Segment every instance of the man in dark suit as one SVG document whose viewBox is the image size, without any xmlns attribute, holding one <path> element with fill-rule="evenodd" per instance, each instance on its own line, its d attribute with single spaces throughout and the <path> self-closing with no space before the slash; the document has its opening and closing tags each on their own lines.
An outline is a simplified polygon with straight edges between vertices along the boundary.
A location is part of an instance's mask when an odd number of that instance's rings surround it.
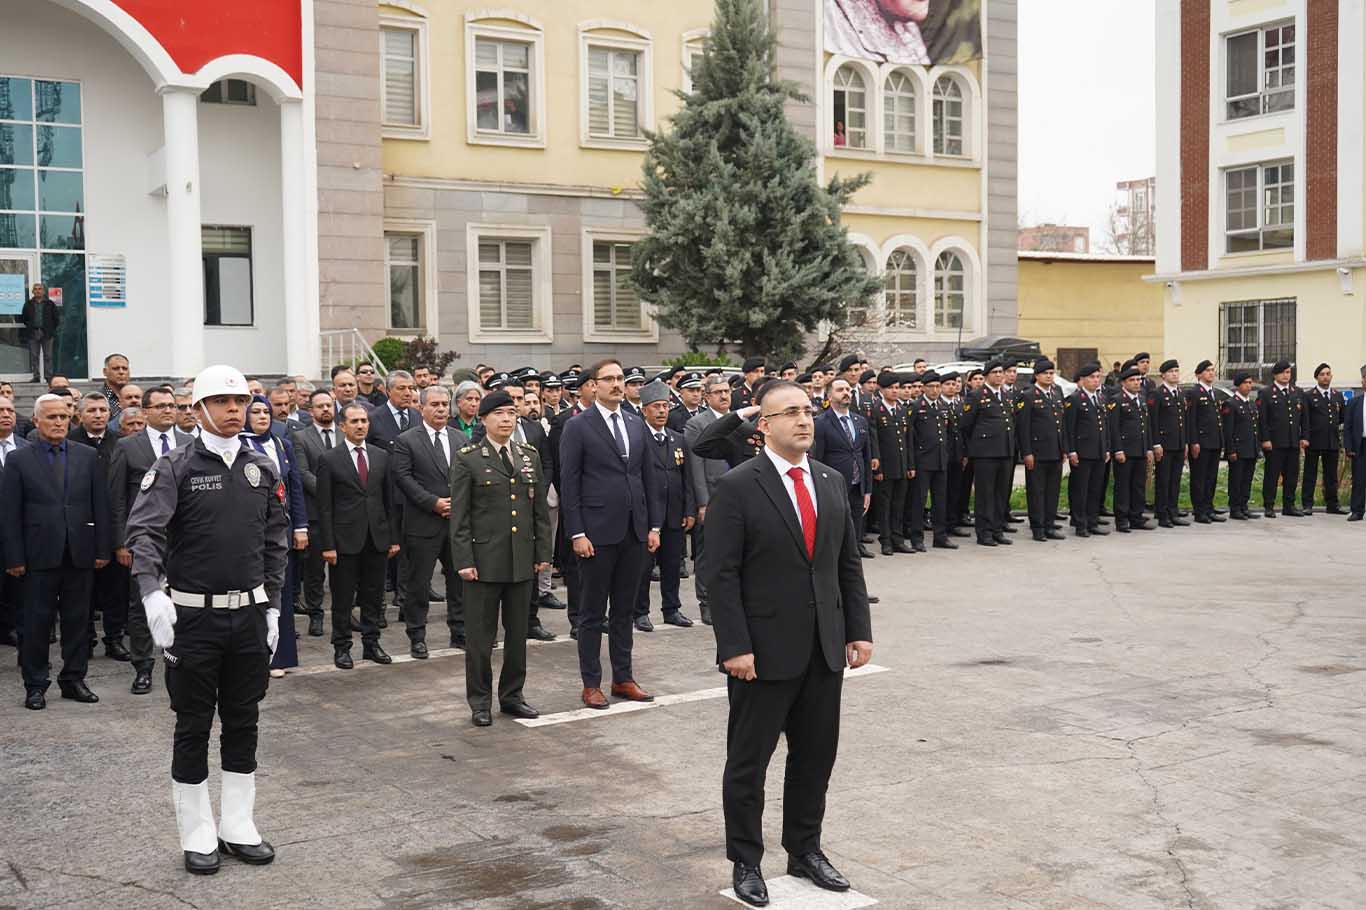
<svg viewBox="0 0 1366 910">
<path fill-rule="evenodd" d="M 1249 398 L 1253 380 L 1250 373 L 1240 372 L 1234 376 L 1235 394 L 1222 403 L 1221 412 L 1224 437 L 1221 445 L 1229 464 L 1228 477 L 1229 517 L 1236 520 L 1247 520 L 1261 517 L 1250 512 L 1249 504 L 1256 463 L 1259 455 L 1259 427 L 1260 417 L 1257 404 Z"/>
<path fill-rule="evenodd" d="M 1040 358 L 1033 366 L 1035 386 L 1018 391 L 1016 403 L 1017 444 L 1025 467 L 1028 511 L 1034 541 L 1059 540 L 1064 537 L 1053 524 L 1057 511 L 1063 462 L 1069 450 L 1066 434 L 1064 401 L 1054 386 L 1055 366 L 1051 360 Z"/>
<path fill-rule="evenodd" d="M 878 463 L 876 440 L 865 417 L 851 408 L 852 389 L 847 380 L 837 377 L 829 386 L 829 406 L 815 418 L 811 457 L 831 467 L 845 479 L 851 518 L 855 528 L 859 554 L 863 558 L 873 558 L 872 552 L 861 542 L 864 517 L 871 503 L 872 475 Z"/>
<path fill-rule="evenodd" d="M 649 595 L 653 565 L 658 564 L 662 612 L 665 623 L 686 628 L 694 623 L 682 613 L 679 591 L 684 536 L 695 524 L 696 510 L 684 437 L 667 426 L 672 397 L 670 388 L 664 382 L 654 381 L 643 387 L 640 396 L 642 416 L 649 431 L 647 446 L 648 454 L 653 460 L 653 477 L 664 503 L 664 517 L 660 533 L 660 547 L 653 556 L 646 559 L 640 582 L 635 614 L 635 628 L 644 632 L 654 631 L 649 616 Z"/>
<path fill-rule="evenodd" d="M 951 455 L 952 424 L 948 408 L 941 399 L 942 384 L 940 375 L 930 369 L 920 376 L 925 394 L 911 403 L 907 418 L 909 442 L 914 448 L 915 477 L 911 482 L 910 508 L 905 520 L 909 528 L 909 542 L 914 550 L 924 553 L 925 504 L 927 494 L 932 502 L 930 522 L 933 547 L 944 549 L 957 549 L 958 545 L 949 540 L 948 488 L 947 481 Z"/>
<path fill-rule="evenodd" d="M 1362 382 L 1345 409 L 1343 432 L 1344 447 L 1352 463 L 1352 482 L 1349 521 L 1361 521 L 1366 514 L 1366 365 L 1360 371 Z"/>
<path fill-rule="evenodd" d="M 559 452 L 561 479 L 561 520 L 579 562 L 582 604 L 578 640 L 583 703 L 590 708 L 606 709 L 609 705 L 601 689 L 601 634 L 604 622 L 609 623 L 609 651 L 612 667 L 612 696 L 633 701 L 649 701 L 653 699 L 634 679 L 631 657 L 634 608 L 646 556 L 659 548 L 664 504 L 653 475 L 653 457 L 648 457 L 646 429 L 639 417 L 622 411 L 625 373 L 619 361 L 611 359 L 598 362 L 585 373 L 597 382 L 594 406 L 565 424 Z"/>
<path fill-rule="evenodd" d="M 1301 507 L 1306 514 L 1312 514 L 1320 463 L 1323 469 L 1323 486 L 1325 509 L 1329 514 L 1348 514 L 1340 505 L 1338 493 L 1338 467 L 1341 444 L 1341 431 L 1345 410 L 1345 401 L 1342 393 L 1332 389 L 1333 374 L 1329 364 L 1323 363 L 1315 369 L 1316 386 L 1313 390 L 1302 392 L 1309 446 L 1305 452 L 1304 474 L 1301 492 Z"/>
<path fill-rule="evenodd" d="M 302 611 L 309 616 L 308 635 L 319 638 L 324 634 L 323 611 L 325 564 L 322 558 L 321 535 L 321 516 L 317 498 L 317 468 L 324 454 L 344 442 L 343 434 L 335 422 L 334 400 L 330 392 L 316 389 L 309 397 L 309 424 L 295 432 L 293 439 L 309 520 L 309 546 L 302 560 Z"/>
<path fill-rule="evenodd" d="M 17 648 L 21 581 L 5 573 L 0 575 L 0 643 Z M 5 463 L 18 449 L 30 445 L 17 431 L 18 421 L 13 399 L 8 395 L 0 395 L 0 483 L 2 483 Z M 7 530 L 19 530 L 11 527 L 12 521 L 4 519 L 0 521 L 0 556 L 4 548 L 3 538 Z"/>
<path fill-rule="evenodd" d="M 1013 482 L 1014 457 L 1016 450 L 1012 393 L 1004 387 L 1005 363 L 994 361 L 986 366 L 984 386 L 966 397 L 958 427 L 968 455 L 973 460 L 973 476 L 976 489 L 974 521 L 978 544 L 985 546 L 1009 545 L 1011 540 L 1006 536 L 1007 514 L 1002 502 L 1007 503 Z"/>
<path fill-rule="evenodd" d="M 717 482 L 730 468 L 724 459 L 702 457 L 696 450 L 696 443 L 705 430 L 728 412 L 731 392 L 725 377 L 718 373 L 707 376 L 704 382 L 704 405 L 694 417 L 689 420 L 683 431 L 687 450 L 694 501 L 698 514 L 696 527 L 704 529 L 707 504 Z M 710 609 L 704 583 L 699 574 L 693 581 L 702 623 L 711 625 Z M 705 533 L 696 536 L 695 558 L 699 561 L 705 548 Z"/>
<path fill-rule="evenodd" d="M 412 405 L 415 398 L 415 380 L 408 371 L 396 370 L 390 373 L 386 380 L 388 395 L 387 402 L 372 407 L 368 443 L 381 449 L 387 454 L 392 454 L 399 435 L 417 425 L 422 416 Z M 403 617 L 404 598 L 400 581 L 407 555 L 400 553 L 398 560 L 390 560 L 385 567 L 385 589 L 395 591 L 394 601 Z M 386 625 L 381 601 L 380 626 Z M 402 514 L 402 503 L 396 498 L 398 516 Z M 339 401 L 337 407 L 343 407 Z M 393 490 L 390 496 L 396 496 Z"/>
<path fill-rule="evenodd" d="M 578 400 L 555 417 L 548 437 L 549 447 L 554 456 L 550 469 L 552 484 L 560 497 L 561 506 L 559 520 L 556 530 L 555 557 L 565 582 L 567 614 L 571 638 L 577 639 L 581 607 L 581 578 L 578 561 L 565 530 L 563 514 L 563 491 L 560 460 L 560 445 L 566 424 L 592 406 L 595 397 L 596 381 L 571 376 L 565 383 L 565 387 L 578 395 Z"/>
<path fill-rule="evenodd" d="M 344 409 L 341 416 L 345 443 L 324 454 L 317 467 L 317 495 L 323 560 L 329 565 L 332 596 L 332 637 L 335 665 L 341 669 L 353 669 L 351 614 L 353 606 L 360 609 L 363 658 L 384 665 L 393 661 L 380 644 L 379 620 L 382 610 L 385 561 L 400 552 L 398 520 L 393 517 L 392 486 L 388 471 L 389 455 L 381 448 L 366 441 L 372 430 L 366 407 L 353 403 Z"/>
<path fill-rule="evenodd" d="M 108 565 L 95 572 L 92 585 L 90 636 L 92 652 L 96 638 L 93 614 L 100 613 L 104 630 L 105 655 L 114 660 L 129 661 L 132 657 L 123 643 L 128 611 L 128 571 L 114 559 Z M 79 415 L 80 425 L 73 427 L 68 436 L 69 440 L 89 446 L 95 451 L 101 476 L 104 483 L 118 438 L 108 427 L 111 413 L 107 396 L 99 391 L 85 394 L 81 402 Z"/>
<path fill-rule="evenodd" d="M 398 437 L 392 460 L 394 480 L 404 502 L 403 545 L 407 555 L 403 579 L 406 629 L 410 642 L 410 654 L 416 659 L 427 659 L 426 630 L 429 603 L 428 596 L 433 570 L 439 560 L 445 581 L 447 624 L 451 647 L 465 647 L 465 628 L 460 577 L 452 559 L 450 525 L 452 504 L 450 482 L 451 458 L 465 443 L 464 436 L 449 429 L 450 395 L 441 385 L 430 385 L 420 393 L 422 421 Z"/>
<path fill-rule="evenodd" d="M 35 283 L 32 288 L 31 296 L 24 304 L 21 311 L 20 332 L 28 346 L 34 382 L 48 382 L 55 372 L 54 357 L 54 342 L 61 317 L 58 308 L 48 295 L 47 288 L 41 283 Z"/>
<path fill-rule="evenodd" d="M 1101 527 L 1099 515 L 1104 496 L 1104 467 L 1111 457 L 1105 405 L 1102 392 L 1102 368 L 1098 361 L 1081 366 L 1073 378 L 1078 387 L 1064 405 L 1064 432 L 1069 447 L 1068 460 L 1071 467 L 1068 481 L 1070 520 L 1077 537 L 1104 536 L 1110 532 Z"/>
<path fill-rule="evenodd" d="M 60 617 L 63 666 L 57 680 L 63 697 L 88 704 L 99 700 L 84 683 L 90 653 L 88 628 L 93 571 L 104 567 L 110 559 L 111 535 L 108 495 L 93 449 L 68 441 L 69 413 L 67 401 L 55 395 L 42 395 L 34 406 L 39 441 L 16 451 L 6 459 L 0 498 L 11 512 L 12 526 L 4 535 L 4 563 L 7 574 L 22 579 L 23 617 L 20 639 L 20 664 L 26 692 L 25 708 L 39 710 L 45 707 L 45 692 L 49 685 L 49 635 L 54 616 Z"/>
<path fill-rule="evenodd" d="M 1194 521 L 1203 525 L 1227 520 L 1214 509 L 1214 498 L 1223 437 L 1222 414 L 1220 404 L 1213 383 L 1215 372 L 1213 362 L 1203 359 L 1196 367 L 1196 385 L 1187 392 L 1187 408 L 1188 450 L 1190 466 L 1190 491 Z"/>
<path fill-rule="evenodd" d="M 1303 517 L 1304 513 L 1293 504 L 1298 486 L 1301 450 L 1309 447 L 1308 428 L 1301 391 L 1292 385 L 1293 367 L 1289 361 L 1282 360 L 1272 366 L 1273 383 L 1259 392 L 1256 401 L 1259 422 L 1258 431 L 1265 460 L 1263 486 L 1263 503 L 1266 517 L 1274 519 L 1278 481 L 1281 486 L 1284 516 Z"/>
<path fill-rule="evenodd" d="M 880 396 L 874 407 L 871 431 L 876 437 L 874 445 L 878 452 L 878 464 L 873 470 L 875 484 L 873 494 L 882 555 L 915 552 L 903 536 L 907 484 L 914 476 L 914 455 L 905 421 L 904 409 L 898 399 L 902 376 L 894 372 L 885 372 L 878 377 Z"/>
<path fill-rule="evenodd" d="M 1181 483 L 1189 441 L 1187 425 L 1187 403 L 1179 387 L 1180 369 L 1178 360 L 1170 359 L 1161 363 L 1160 372 L 1163 381 L 1148 393 L 1149 418 L 1155 459 L 1154 512 L 1160 527 L 1169 528 L 1189 525 L 1178 515 Z"/>
<path fill-rule="evenodd" d="M 132 556 L 127 544 L 127 518 L 140 491 L 140 484 L 158 458 L 181 446 L 194 443 L 193 437 L 176 429 L 177 414 L 174 391 L 169 385 L 147 388 L 142 398 L 147 428 L 118 440 L 110 461 L 108 477 L 115 559 L 126 571 L 132 567 Z M 135 585 L 128 585 L 121 594 L 128 599 L 127 628 L 134 678 L 130 691 L 134 694 L 148 694 L 151 690 L 155 651 L 141 595 Z"/>
<path fill-rule="evenodd" d="M 1110 440 L 1114 470 L 1114 499 L 1115 529 L 1122 534 L 1132 530 L 1147 530 L 1152 528 L 1145 520 L 1144 506 L 1147 465 L 1153 463 L 1154 457 L 1147 399 L 1142 389 L 1143 376 L 1138 367 L 1130 366 L 1121 372 L 1121 391 L 1107 406 Z"/>
<path fill-rule="evenodd" d="M 793 382 L 768 383 L 759 398 L 765 453 L 728 473 L 716 486 L 701 573 L 711 593 L 718 662 L 727 673 L 730 704 L 723 794 L 728 858 L 733 862 L 733 883 L 737 897 L 759 907 L 768 903 L 760 866 L 763 854 L 762 822 L 765 774 L 780 734 L 786 732 L 788 750 L 782 843 L 789 855 L 788 872 L 830 890 L 848 890 L 849 884 L 821 853 L 820 836 L 829 778 L 836 757 L 843 669 L 865 665 L 872 656 L 871 622 L 845 477 L 806 455 L 813 441 L 813 410 L 806 392 Z"/>
</svg>

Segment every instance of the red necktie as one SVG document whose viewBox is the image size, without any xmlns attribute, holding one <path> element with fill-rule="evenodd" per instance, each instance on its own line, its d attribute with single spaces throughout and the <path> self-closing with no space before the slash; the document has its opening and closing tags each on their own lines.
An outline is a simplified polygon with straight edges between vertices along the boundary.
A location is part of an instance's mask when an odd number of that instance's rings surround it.
<svg viewBox="0 0 1366 910">
<path fill-rule="evenodd" d="M 798 467 L 793 467 L 786 473 L 792 478 L 798 505 L 798 509 L 807 551 L 809 558 L 814 558 L 814 551 L 816 536 L 816 514 L 813 501 L 803 479 L 803 470 Z"/>
<path fill-rule="evenodd" d="M 368 484 L 368 465 L 363 446 L 355 449 L 358 476 L 361 486 L 365 488 Z"/>
</svg>

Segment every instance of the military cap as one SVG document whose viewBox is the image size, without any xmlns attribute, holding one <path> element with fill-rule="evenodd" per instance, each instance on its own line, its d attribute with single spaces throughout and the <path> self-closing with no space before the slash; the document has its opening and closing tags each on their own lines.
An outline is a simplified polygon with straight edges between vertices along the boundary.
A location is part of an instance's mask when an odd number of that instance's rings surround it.
<svg viewBox="0 0 1366 910">
<path fill-rule="evenodd" d="M 1235 386 L 1243 384 L 1244 382 L 1251 381 L 1253 378 L 1252 374 L 1246 371 L 1238 371 L 1234 377 L 1234 382 Z"/>
<path fill-rule="evenodd" d="M 565 390 L 576 394 L 580 384 L 580 378 L 578 373 L 567 373 L 561 379 L 562 385 Z"/>
<path fill-rule="evenodd" d="M 1144 352 L 1139 352 L 1132 357 L 1130 363 L 1136 363 L 1142 360 L 1151 360 L 1150 352 Z"/>
<path fill-rule="evenodd" d="M 563 373 L 571 373 L 578 374 L 582 372 L 582 366 L 576 363 L 570 365 Z M 562 372 L 562 376 L 564 375 Z"/>
<path fill-rule="evenodd" d="M 1130 366 L 1122 371 L 1120 375 L 1121 382 L 1130 378 L 1143 376 L 1142 371 L 1135 366 Z"/>
<path fill-rule="evenodd" d="M 795 381 L 800 384 L 808 383 L 812 381 L 812 373 L 808 372 L 804 372 L 797 375 Z"/>
<path fill-rule="evenodd" d="M 1316 377 L 1326 370 L 1330 369 L 1330 365 L 1326 362 L 1318 365 L 1315 369 L 1313 375 Z"/>
<path fill-rule="evenodd" d="M 1005 369 L 1007 365 L 1004 361 L 998 359 L 987 363 L 983 369 L 984 373 L 989 373 L 997 369 Z"/>
<path fill-rule="evenodd" d="M 1092 361 L 1079 367 L 1074 376 L 1074 382 L 1080 381 L 1080 379 L 1086 377 L 1102 372 L 1102 368 L 1099 362 Z"/>
<path fill-rule="evenodd" d="M 861 362 L 860 356 L 856 354 L 847 354 L 839 362 L 839 370 L 841 374 Z"/>
<path fill-rule="evenodd" d="M 499 372 L 490 376 L 486 382 L 486 388 L 491 391 L 500 389 L 509 384 L 512 378 L 510 374 L 506 372 Z"/>
<path fill-rule="evenodd" d="M 1272 368 L 1273 375 L 1292 369 L 1291 363 L 1287 360 L 1282 359 L 1277 361 Z"/>
<path fill-rule="evenodd" d="M 913 384 L 922 381 L 921 374 L 913 372 L 899 373 L 900 382 L 903 386 Z"/>
<path fill-rule="evenodd" d="M 725 371 L 720 367 L 711 367 L 704 371 L 704 376 L 720 375 Z"/>
<path fill-rule="evenodd" d="M 784 372 L 788 370 L 796 370 L 798 365 L 794 362 L 790 361 L 785 363 L 780 367 L 778 372 Z"/>
<path fill-rule="evenodd" d="M 682 366 L 676 365 L 667 367 L 659 373 L 657 378 L 664 381 L 672 378 L 684 369 Z"/>
<path fill-rule="evenodd" d="M 539 379 L 539 374 L 537 370 L 530 366 L 524 366 L 512 371 L 512 375 L 522 379 L 535 377 Z"/>
<path fill-rule="evenodd" d="M 1051 370 L 1056 370 L 1056 366 L 1053 361 L 1045 357 L 1035 361 L 1033 365 L 1033 372 L 1036 374 Z"/>
<path fill-rule="evenodd" d="M 748 357 L 743 363 L 742 368 L 742 372 L 749 372 L 764 369 L 766 361 L 764 357 Z"/>
<path fill-rule="evenodd" d="M 891 371 L 887 371 L 880 374 L 877 378 L 877 383 L 880 388 L 888 388 L 894 385 L 898 385 L 902 382 L 900 374 Z"/>
<path fill-rule="evenodd" d="M 480 417 L 485 416 L 500 407 L 510 407 L 515 405 L 514 401 L 508 393 L 500 390 L 492 392 L 481 399 L 478 412 Z"/>
<path fill-rule="evenodd" d="M 561 378 L 556 374 L 552 372 L 548 372 L 540 377 L 541 383 L 544 388 L 562 388 L 564 384 Z"/>
<path fill-rule="evenodd" d="M 1159 370 L 1160 373 L 1165 373 L 1170 370 L 1175 369 L 1179 369 L 1179 362 L 1175 359 L 1168 359 L 1161 364 Z"/>
<path fill-rule="evenodd" d="M 1200 361 L 1197 365 L 1195 372 L 1197 374 L 1201 373 L 1214 365 L 1211 360 L 1206 359 Z"/>
<path fill-rule="evenodd" d="M 947 382 L 957 380 L 960 378 L 960 374 L 956 371 L 950 371 L 941 375 L 939 378 L 941 382 Z"/>
<path fill-rule="evenodd" d="M 678 386 L 681 389 L 702 388 L 703 378 L 701 373 L 694 371 L 683 373 L 683 377 L 680 380 Z"/>
<path fill-rule="evenodd" d="M 925 384 L 935 383 L 939 383 L 943 380 L 938 373 L 931 369 L 922 374 L 919 378 L 921 382 Z"/>
<path fill-rule="evenodd" d="M 833 364 L 827 363 L 817 364 L 813 369 L 813 372 L 820 372 L 829 373 L 834 372 L 834 368 Z"/>
<path fill-rule="evenodd" d="M 743 374 L 735 374 L 730 376 L 728 380 L 729 384 L 733 387 L 737 387 L 743 383 Z"/>
<path fill-rule="evenodd" d="M 640 395 L 640 402 L 642 406 L 661 401 L 667 401 L 671 399 L 671 390 L 664 382 L 656 380 L 648 383 L 642 388 Z"/>
<path fill-rule="evenodd" d="M 877 372 L 871 369 L 867 369 L 862 372 L 858 378 L 859 385 L 877 377 Z"/>
<path fill-rule="evenodd" d="M 646 378 L 643 369 L 637 366 L 626 368 L 624 376 L 624 380 L 626 384 L 637 382 L 642 383 L 646 382 Z"/>
</svg>

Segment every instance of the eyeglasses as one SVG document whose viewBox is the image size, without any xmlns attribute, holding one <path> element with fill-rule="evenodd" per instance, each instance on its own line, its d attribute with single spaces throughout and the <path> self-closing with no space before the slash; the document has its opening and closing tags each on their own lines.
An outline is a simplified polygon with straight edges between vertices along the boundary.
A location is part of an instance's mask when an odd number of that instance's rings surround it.
<svg viewBox="0 0 1366 910">
<path fill-rule="evenodd" d="M 374 375 L 375 370 L 371 369 L 366 369 L 362 368 L 362 369 L 358 371 L 359 375 Z"/>
<path fill-rule="evenodd" d="M 800 417 L 814 418 L 815 412 L 814 408 L 807 406 L 792 406 L 781 411 L 760 415 L 767 419 L 772 419 L 780 416 L 789 419 L 796 419 Z"/>
<path fill-rule="evenodd" d="M 174 403 L 162 402 L 146 406 L 143 410 L 167 410 L 174 409 L 177 407 Z"/>
</svg>

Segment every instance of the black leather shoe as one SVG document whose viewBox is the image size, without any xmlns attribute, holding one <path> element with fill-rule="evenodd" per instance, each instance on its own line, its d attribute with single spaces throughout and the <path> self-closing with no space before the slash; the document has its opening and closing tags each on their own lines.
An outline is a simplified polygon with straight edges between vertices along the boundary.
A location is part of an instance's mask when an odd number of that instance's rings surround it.
<svg viewBox="0 0 1366 910">
<path fill-rule="evenodd" d="M 1038 542 L 1045 542 L 1046 540 L 1045 532 L 1042 530 L 1034 530 L 1032 533 L 1032 539 Z"/>
<path fill-rule="evenodd" d="M 218 842 L 220 853 L 233 857 L 244 863 L 254 865 L 264 865 L 269 864 L 275 859 L 275 852 L 271 844 L 263 840 L 259 845 L 242 845 L 226 843 L 221 837 Z"/>
<path fill-rule="evenodd" d="M 997 546 L 996 540 L 989 538 L 979 538 L 976 543 L 980 546 L 993 547 Z"/>
<path fill-rule="evenodd" d="M 1162 528 L 1168 528 L 1166 529 L 1174 528 L 1174 524 L 1172 523 L 1170 519 L 1163 517 L 1158 520 L 1158 526 Z"/>
<path fill-rule="evenodd" d="M 540 715 L 538 711 L 524 702 L 509 702 L 500 704 L 500 712 L 517 718 L 530 719 L 538 718 Z"/>
<path fill-rule="evenodd" d="M 912 542 L 911 546 L 914 551 L 918 553 L 923 553 L 927 552 L 927 549 L 923 542 Z"/>
<path fill-rule="evenodd" d="M 429 603 L 446 602 L 446 596 L 437 592 L 429 586 L 429 589 L 427 593 L 427 598 Z"/>
<path fill-rule="evenodd" d="M 367 645 L 363 647 L 362 659 L 385 665 L 392 663 L 392 657 L 386 653 L 380 644 L 377 642 L 372 645 Z"/>
<path fill-rule="evenodd" d="M 836 870 L 821 851 L 815 850 L 798 855 L 789 855 L 787 874 L 808 879 L 824 890 L 841 892 L 849 890 L 850 886 L 846 878 Z"/>
<path fill-rule="evenodd" d="M 862 544 L 858 544 L 858 551 L 861 558 L 866 559 L 871 559 L 875 558 L 875 555 L 870 548 Z"/>
<path fill-rule="evenodd" d="M 541 623 L 537 622 L 535 625 L 529 626 L 527 636 L 530 639 L 541 641 L 552 641 L 556 640 L 555 634 L 548 631 Z"/>
<path fill-rule="evenodd" d="M 1047 540 L 1064 540 L 1065 538 L 1063 534 L 1058 530 L 1054 529 L 1050 529 L 1044 533 Z"/>
<path fill-rule="evenodd" d="M 1097 526 L 1088 528 L 1088 531 L 1091 536 L 1106 536 L 1112 532 L 1108 529 L 1097 525 Z"/>
<path fill-rule="evenodd" d="M 1075 537 L 1086 538 L 1092 534 L 1086 527 L 1077 527 L 1073 529 Z"/>
<path fill-rule="evenodd" d="M 323 617 L 320 615 L 313 615 L 309 617 L 308 631 L 308 635 L 312 637 L 320 637 L 324 635 Z"/>
<path fill-rule="evenodd" d="M 1130 530 L 1150 530 L 1155 528 L 1155 526 L 1148 524 L 1146 520 L 1142 521 L 1132 522 L 1130 526 Z"/>
<path fill-rule="evenodd" d="M 679 611 L 675 611 L 670 613 L 666 613 L 664 617 L 664 623 L 671 625 L 685 628 L 693 626 L 693 621 Z"/>
<path fill-rule="evenodd" d="M 569 635 L 571 639 L 577 641 L 578 639 L 578 630 L 575 628 L 571 628 Z"/>
<path fill-rule="evenodd" d="M 1326 511 L 1328 514 L 1341 515 L 1347 515 L 1349 514 L 1348 510 L 1342 508 L 1338 505 L 1327 507 Z"/>
<path fill-rule="evenodd" d="M 896 553 L 914 553 L 915 551 L 913 547 L 903 541 L 899 542 L 894 542 L 891 549 Z"/>
<path fill-rule="evenodd" d="M 712 625 L 712 619 L 709 606 L 705 604 L 700 604 L 699 609 L 701 622 L 705 625 L 710 626 Z"/>
<path fill-rule="evenodd" d="M 537 603 L 538 607 L 542 609 L 557 610 L 563 610 L 567 609 L 567 605 L 561 601 L 551 592 L 547 592 L 538 598 Z"/>
<path fill-rule="evenodd" d="M 1008 526 L 1004 529 L 1004 533 L 1009 534 L 1013 534 L 1018 533 L 1018 529 Z"/>
<path fill-rule="evenodd" d="M 492 718 L 490 709 L 477 709 L 472 712 L 471 720 L 472 724 L 478 727 L 488 727 L 492 725 Z"/>
<path fill-rule="evenodd" d="M 866 544 L 871 544 L 877 542 L 877 537 L 873 534 L 865 533 L 861 539 L 861 543 Z"/>
<path fill-rule="evenodd" d="M 1209 524 L 1213 523 L 1212 517 L 1204 514 L 1195 515 L 1194 522 L 1200 524 Z"/>
<path fill-rule="evenodd" d="M 1300 509 L 1296 508 L 1289 508 L 1283 510 L 1282 514 L 1291 517 L 1306 517 L 1306 513 Z"/>
<path fill-rule="evenodd" d="M 380 629 L 385 629 L 388 627 L 387 616 L 382 613 L 376 625 Z M 400 621 L 402 621 L 402 616 L 400 616 Z"/>
<path fill-rule="evenodd" d="M 1012 514 L 1007 514 L 1007 522 L 1014 524 L 1021 524 L 1026 522 L 1026 519 Z"/>
<path fill-rule="evenodd" d="M 1245 519 L 1254 520 L 1260 520 L 1262 516 L 1252 513 L 1243 508 L 1242 513 Z"/>
<path fill-rule="evenodd" d="M 16 632 L 11 629 L 0 631 L 0 645 L 5 645 L 11 647 L 18 647 L 18 637 Z"/>
<path fill-rule="evenodd" d="M 946 538 L 942 538 L 934 540 L 933 545 L 934 548 L 947 549 L 954 550 L 959 548 L 959 545 Z"/>
<path fill-rule="evenodd" d="M 736 862 L 733 867 L 733 874 L 732 878 L 734 892 L 739 899 L 752 906 L 763 907 L 767 906 L 769 902 L 768 892 L 759 867 Z"/>
<path fill-rule="evenodd" d="M 184 850 L 184 866 L 188 872 L 198 875 L 211 875 L 217 873 L 220 867 L 220 853 L 216 850 L 209 853 L 198 853 Z"/>
<path fill-rule="evenodd" d="M 880 598 L 874 595 L 868 595 L 867 600 L 870 605 L 880 603 Z"/>
<path fill-rule="evenodd" d="M 1230 517 L 1234 520 L 1243 521 L 1255 516 L 1253 516 L 1240 512 L 1233 512 Z"/>
<path fill-rule="evenodd" d="M 1215 523 L 1224 522 L 1228 520 L 1226 516 L 1228 511 L 1224 510 L 1220 510 L 1216 509 L 1215 512 L 1208 516 L 1211 521 Z"/>
<path fill-rule="evenodd" d="M 450 638 L 449 647 L 462 650 L 466 648 L 467 644 L 465 636 L 461 635 L 454 635 Z"/>
<path fill-rule="evenodd" d="M 349 648 L 336 648 L 334 655 L 334 663 L 337 668 L 347 670 L 353 669 L 354 665 Z"/>
<path fill-rule="evenodd" d="M 1350 522 L 1362 521 L 1366 517 L 1366 513 L 1351 512 L 1347 520 Z"/>
<path fill-rule="evenodd" d="M 1116 525 L 1115 530 L 1120 533 L 1130 533 L 1130 528 L 1126 525 Z"/>
<path fill-rule="evenodd" d="M 152 686 L 151 671 L 141 669 L 136 672 L 135 677 L 130 689 L 131 693 L 137 695 L 144 695 L 150 693 Z"/>
<path fill-rule="evenodd" d="M 27 692 L 24 704 L 25 708 L 31 710 L 43 710 L 46 706 L 45 693 L 41 690 L 32 690 Z"/>
<path fill-rule="evenodd" d="M 59 683 L 62 698 L 82 703 L 97 703 L 99 699 L 86 685 L 83 681 Z"/>
<path fill-rule="evenodd" d="M 131 661 L 131 654 L 123 644 L 121 640 L 115 639 L 105 643 L 105 655 L 111 659 L 118 661 L 125 662 Z"/>
<path fill-rule="evenodd" d="M 1272 508 L 1268 508 L 1263 511 L 1266 518 L 1276 518 L 1277 516 L 1275 510 Z"/>
<path fill-rule="evenodd" d="M 410 646 L 410 654 L 414 659 L 423 660 L 429 658 L 429 651 L 424 641 L 413 641 Z"/>
<path fill-rule="evenodd" d="M 1009 546 L 1014 544 L 1012 540 L 1004 534 L 995 535 L 994 539 L 997 545 Z"/>
<path fill-rule="evenodd" d="M 895 555 L 895 551 L 891 544 L 885 544 L 881 546 L 881 552 L 883 556 L 890 556 Z"/>
<path fill-rule="evenodd" d="M 639 616 L 634 621 L 634 627 L 637 631 L 644 632 L 654 632 L 654 626 L 648 616 Z"/>
<path fill-rule="evenodd" d="M 1185 527 L 1190 526 L 1190 522 L 1179 517 L 1175 517 L 1171 519 L 1171 525 L 1178 527 Z"/>
<path fill-rule="evenodd" d="M 962 527 L 955 527 L 948 530 L 949 535 L 955 537 L 966 538 L 972 536 L 971 532 Z"/>
</svg>

